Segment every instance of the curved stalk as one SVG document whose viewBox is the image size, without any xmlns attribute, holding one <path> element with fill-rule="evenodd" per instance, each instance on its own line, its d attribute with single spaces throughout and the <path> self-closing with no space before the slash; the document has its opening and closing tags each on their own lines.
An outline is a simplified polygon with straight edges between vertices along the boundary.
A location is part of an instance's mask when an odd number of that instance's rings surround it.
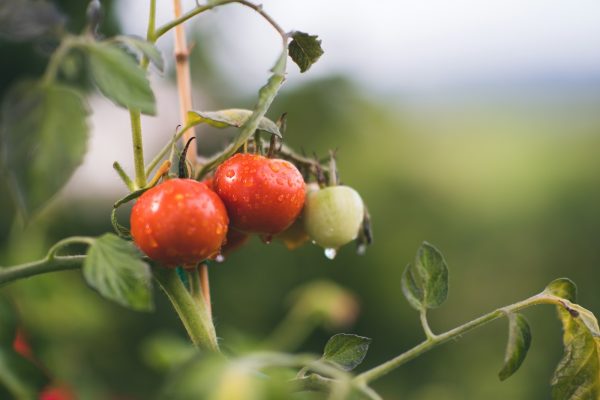
<svg viewBox="0 0 600 400">
<path fill-rule="evenodd" d="M 86 256 L 82 255 L 78 255 L 76 256 L 56 256 L 52 258 L 44 258 L 44 259 L 28 263 L 21 264 L 9 267 L 0 268 L 0 286 L 2 286 L 16 280 L 42 274 L 51 272 L 81 268 Z"/>
<path fill-rule="evenodd" d="M 549 304 L 565 306 L 566 301 L 559 297 L 545 293 L 541 293 L 524 300 L 502 308 L 497 309 L 451 330 L 441 334 L 430 337 L 411 349 L 384 363 L 358 375 L 354 379 L 355 382 L 362 385 L 370 382 L 381 377 L 409 361 L 434 348 L 450 340 L 459 338 L 464 334 L 474 329 L 507 315 L 538 304 Z"/>
</svg>

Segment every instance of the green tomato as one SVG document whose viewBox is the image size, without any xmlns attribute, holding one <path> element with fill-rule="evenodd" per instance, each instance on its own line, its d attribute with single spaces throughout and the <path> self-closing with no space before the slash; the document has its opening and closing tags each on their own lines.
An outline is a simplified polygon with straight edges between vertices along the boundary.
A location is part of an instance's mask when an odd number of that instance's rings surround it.
<svg viewBox="0 0 600 400">
<path fill-rule="evenodd" d="M 311 239 L 324 248 L 336 249 L 353 240 L 357 237 L 364 215 L 364 206 L 360 195 L 352 188 L 345 186 L 333 186 L 308 193 L 304 208 L 303 220 L 305 229 Z"/>
</svg>

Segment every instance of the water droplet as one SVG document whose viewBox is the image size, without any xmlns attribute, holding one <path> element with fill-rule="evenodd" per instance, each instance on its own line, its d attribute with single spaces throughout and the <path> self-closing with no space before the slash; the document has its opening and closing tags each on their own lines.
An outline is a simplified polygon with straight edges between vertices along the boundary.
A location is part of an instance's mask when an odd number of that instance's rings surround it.
<svg viewBox="0 0 600 400">
<path fill-rule="evenodd" d="M 284 196 L 280 194 L 277 198 L 277 201 L 281 203 L 282 201 L 283 203 L 284 197 Z"/>
<path fill-rule="evenodd" d="M 337 249 L 333 248 L 328 248 L 324 250 L 324 252 L 325 256 L 329 259 L 332 260 L 336 257 L 337 253 Z"/>
<path fill-rule="evenodd" d="M 232 169 L 231 169 L 226 172 L 226 177 L 231 178 L 233 178 L 235 175 L 235 171 Z"/>
<path fill-rule="evenodd" d="M 215 232 L 218 236 L 219 235 L 223 232 L 223 227 L 220 225 L 219 224 L 216 228 Z"/>
<path fill-rule="evenodd" d="M 276 163 L 272 163 L 274 162 L 270 163 L 269 162 L 269 166 L 272 171 L 276 173 L 280 170 L 280 166 Z"/>
<path fill-rule="evenodd" d="M 175 195 L 175 199 L 178 201 L 180 201 L 184 199 L 184 195 L 180 193 L 179 193 Z"/>
<path fill-rule="evenodd" d="M 360 244 L 357 248 L 357 251 L 356 251 L 358 255 L 365 255 L 367 249 L 367 245 L 363 243 L 364 244 Z"/>
<path fill-rule="evenodd" d="M 218 263 L 223 263 L 225 261 L 225 257 L 224 255 L 219 253 L 215 257 L 215 261 Z"/>
<path fill-rule="evenodd" d="M 249 187 L 253 186 L 254 182 L 252 178 L 248 179 L 244 179 L 243 182 L 244 186 Z"/>
<path fill-rule="evenodd" d="M 260 237 L 261 241 L 265 244 L 270 244 L 272 241 L 272 235 L 261 235 Z"/>
</svg>

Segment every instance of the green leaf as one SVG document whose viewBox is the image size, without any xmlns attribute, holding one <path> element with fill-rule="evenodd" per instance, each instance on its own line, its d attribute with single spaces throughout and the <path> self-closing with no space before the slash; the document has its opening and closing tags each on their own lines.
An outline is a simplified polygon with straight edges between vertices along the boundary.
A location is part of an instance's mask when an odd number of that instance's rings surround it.
<svg viewBox="0 0 600 400">
<path fill-rule="evenodd" d="M 337 334 L 330 338 L 325 347 L 322 359 L 338 364 L 343 369 L 349 371 L 353 369 L 361 363 L 365 357 L 371 342 L 370 338 L 360 336 L 351 334 Z"/>
<path fill-rule="evenodd" d="M 243 109 L 227 109 L 212 112 L 208 111 L 189 111 L 187 115 L 188 117 L 188 123 L 192 126 L 202 123 L 206 123 L 216 128 L 237 127 L 242 127 L 252 115 L 252 111 Z M 258 124 L 257 129 L 282 138 L 282 135 L 277 125 L 271 120 L 263 116 Z"/>
<path fill-rule="evenodd" d="M 3 296 L 0 296 L 0 347 L 10 347 L 12 344 L 15 338 L 18 320 L 13 304 L 9 300 Z"/>
<path fill-rule="evenodd" d="M 506 379 L 519 369 L 526 356 L 530 346 L 532 337 L 529 325 L 527 321 L 523 315 L 516 313 L 511 313 L 508 315 L 509 327 L 509 334 L 508 341 L 505 353 L 504 363 L 503 367 L 499 373 L 499 377 L 502 381 Z"/>
<path fill-rule="evenodd" d="M 83 159 L 86 149 L 88 127 L 86 121 L 88 110 L 85 101 L 76 91 L 58 84 L 43 84 L 31 82 L 23 82 L 15 86 L 4 99 L 1 110 L 0 143 L 8 180 L 14 199 L 25 215 L 35 212 L 49 201 L 62 187 L 66 183 Z"/>
<path fill-rule="evenodd" d="M 259 91 L 257 105 L 250 116 L 241 127 L 239 135 L 235 139 L 226 149 L 212 157 L 202 168 L 198 176 L 201 178 L 208 172 L 235 153 L 255 132 L 278 92 L 285 78 L 285 74 L 287 57 L 287 48 L 280 55 L 272 70 L 272 74 L 267 82 Z"/>
<path fill-rule="evenodd" d="M 557 307 L 559 316 L 563 326 L 563 333 L 564 355 L 557 367 L 552 380 L 552 400 L 596 400 L 600 398 L 600 330 L 596 319 L 593 313 L 578 305 L 570 303 L 567 299 L 565 305 Z"/>
<path fill-rule="evenodd" d="M 138 251 L 132 243 L 124 240 L 113 234 L 105 234 L 94 241 L 89 249 L 83 267 L 83 273 L 87 283 L 95 289 L 103 296 L 133 310 L 142 311 L 149 311 L 153 309 L 151 275 L 150 267 L 142 260 Z"/>
<path fill-rule="evenodd" d="M 302 32 L 294 32 L 292 35 L 293 40 L 289 43 L 289 54 L 292 59 L 299 67 L 301 72 L 307 71 L 324 53 L 321 46 L 321 40 L 318 40 L 318 36 L 309 34 Z"/>
<path fill-rule="evenodd" d="M 544 292 L 555 296 L 563 298 L 573 303 L 577 302 L 577 288 L 574 282 L 567 278 L 560 278 L 553 281 L 545 288 Z"/>
<path fill-rule="evenodd" d="M 142 113 L 152 115 L 156 114 L 155 99 L 151 88 L 143 69 L 137 65 L 133 58 L 122 49 L 116 46 L 105 43 L 94 42 L 85 46 L 89 57 L 89 64 L 93 79 L 100 90 L 104 95 L 118 105 L 131 109 L 138 110 Z"/>
<path fill-rule="evenodd" d="M 446 300 L 448 289 L 448 271 L 446 262 L 442 254 L 435 247 L 425 241 L 420 247 L 417 253 L 414 263 L 407 266 L 403 274 L 401 284 L 402 290 L 405 296 L 411 305 L 418 310 L 425 308 L 434 308 L 439 306 Z"/>
<path fill-rule="evenodd" d="M 50 382 L 47 376 L 35 365 L 30 361 L 18 354 L 10 348 L 3 346 L 0 349 L 0 388 L 5 387 L 12 395 L 16 399 L 33 399 L 37 398 L 37 394 Z"/>
<path fill-rule="evenodd" d="M 53 32 L 58 33 L 64 25 L 66 19 L 58 10 L 52 2 L 46 1 L 16 0 L 3 0 L 0 12 L 0 39 L 16 41 L 26 41 L 45 37 Z"/>
<path fill-rule="evenodd" d="M 159 71 L 164 72 L 164 62 L 162 56 L 160 52 L 155 46 L 155 45 L 141 38 L 134 36 L 129 36 L 122 35 L 114 37 L 114 40 L 122 43 L 128 46 L 137 50 L 147 57 L 158 69 Z"/>
</svg>

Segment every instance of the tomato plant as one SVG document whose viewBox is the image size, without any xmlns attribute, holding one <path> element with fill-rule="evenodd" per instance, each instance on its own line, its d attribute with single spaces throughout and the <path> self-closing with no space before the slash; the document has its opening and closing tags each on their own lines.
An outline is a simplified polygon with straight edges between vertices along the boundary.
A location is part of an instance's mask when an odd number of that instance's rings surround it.
<svg viewBox="0 0 600 400">
<path fill-rule="evenodd" d="M 352 372 L 365 358 L 372 339 L 354 334 L 338 333 L 326 342 L 322 354 L 291 353 L 319 325 L 339 327 L 357 317 L 358 301 L 338 285 L 324 280 L 305 286 L 293 294 L 293 304 L 288 314 L 267 338 L 223 353 L 213 319 L 208 267 L 219 254 L 237 249 L 252 234 L 278 237 L 292 250 L 310 239 L 327 250 L 331 259 L 337 249 L 356 239 L 359 253 L 372 242 L 371 221 L 363 197 L 353 188 L 339 184 L 334 152 L 325 160 L 299 153 L 282 143 L 286 124 L 285 114 L 275 122 L 266 116 L 286 76 L 288 57 L 305 73 L 323 54 L 319 37 L 298 31 L 285 31 L 260 5 L 244 0 L 214 0 L 183 13 L 179 0 L 175 0 L 175 19 L 157 27 L 157 1 L 150 0 L 146 39 L 124 35 L 107 38 L 97 34 L 102 14 L 99 0 L 89 1 L 87 25 L 81 34 L 67 32 L 61 13 L 48 2 L 14 0 L 0 15 L 16 25 L 13 41 L 47 39 L 52 49 L 43 77 L 16 83 L 3 100 L 0 129 L 2 163 L 21 219 L 33 220 L 54 194 L 65 184 L 85 154 L 90 109 L 84 90 L 72 75 L 88 76 L 99 93 L 129 112 L 132 142 L 133 176 L 116 161 L 113 166 L 123 183 L 124 196 L 114 202 L 110 218 L 115 232 L 92 237 L 75 235 L 56 242 L 40 260 L 0 268 L 0 285 L 49 272 L 80 269 L 87 284 L 105 298 L 135 311 L 154 311 L 153 281 L 162 289 L 189 338 L 189 342 L 168 341 L 168 352 L 149 346 L 167 371 L 160 398 L 198 398 L 235 400 L 249 398 L 296 398 L 299 392 L 322 392 L 331 399 L 380 399 L 371 383 L 420 355 L 495 320 L 506 317 L 509 324 L 508 342 L 499 378 L 504 381 L 522 366 L 531 343 L 531 330 L 522 310 L 545 303 L 556 308 L 563 327 L 565 355 L 555 370 L 551 393 L 555 400 L 600 399 L 600 329 L 593 313 L 576 303 L 576 286 L 565 277 L 553 281 L 540 293 L 492 311 L 440 334 L 433 331 L 428 318 L 429 310 L 442 306 L 448 295 L 448 266 L 439 249 L 424 241 L 397 284 L 412 307 L 418 312 L 424 339 L 410 349 L 356 374 Z M 188 48 L 183 24 L 197 15 L 233 3 L 250 9 L 269 24 L 281 39 L 281 50 L 252 110 L 233 108 L 214 111 L 196 111 L 192 103 Z M 33 357 L 32 347 L 18 335 L 19 319 L 12 302 L 0 298 L 0 396 L 15 398 L 73 398 L 70 386 L 47 385 L 58 380 Z M 155 43 L 172 30 L 175 34 L 175 59 L 181 123 L 173 137 L 165 136 L 163 146 L 149 161 L 144 152 L 141 114 L 154 115 L 160 112 L 148 76 L 150 64 L 162 72 L 165 63 Z M 197 125 L 238 129 L 226 147 L 205 158 L 187 150 Z M 182 137 L 185 141 L 178 177 L 171 168 Z M 118 221 L 122 206 L 134 200 L 127 227 Z M 269 281 L 257 278 L 247 285 L 258 291 Z M 246 310 L 244 298 L 235 300 L 238 307 Z"/>
<path fill-rule="evenodd" d="M 215 190 L 225 204 L 230 217 L 232 226 L 241 231 L 271 235 L 282 232 L 294 222 L 303 208 L 305 196 L 305 184 L 302 176 L 296 167 L 288 161 L 279 159 L 270 159 L 259 155 L 245 154 L 237 154 L 221 164 L 215 172 L 214 183 Z"/>
<path fill-rule="evenodd" d="M 195 265 L 199 262 L 211 257 L 219 252 L 227 234 L 229 221 L 223 202 L 206 184 L 190 179 L 170 179 L 146 191 L 137 201 L 131 210 L 131 233 L 134 241 L 139 248 L 152 259 L 172 267 L 184 265 Z"/>
</svg>

